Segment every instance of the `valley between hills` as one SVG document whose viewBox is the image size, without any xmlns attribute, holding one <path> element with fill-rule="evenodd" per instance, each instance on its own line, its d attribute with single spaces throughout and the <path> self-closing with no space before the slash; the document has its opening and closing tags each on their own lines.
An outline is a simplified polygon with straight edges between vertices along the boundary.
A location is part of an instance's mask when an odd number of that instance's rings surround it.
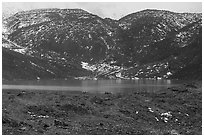
<svg viewBox="0 0 204 137">
<path fill-rule="evenodd" d="M 144 10 L 127 15 L 118 20 L 114 20 L 109 18 L 102 18 L 98 16 L 81 9 L 36 9 L 38 10 L 22 11 L 3 19 L 2 46 L 2 78 L 3 82 L 27 81 L 32 80 L 39 82 L 45 80 L 92 80 L 97 81 L 103 79 L 135 81 L 142 79 L 157 81 L 161 80 L 183 80 L 184 84 L 170 87 L 158 91 L 150 92 L 142 90 L 135 90 L 113 93 L 109 91 L 102 93 L 92 93 L 85 91 L 35 90 L 29 89 L 23 90 L 15 89 L 2 89 L 2 135 L 130 135 L 202 135 L 202 17 L 202 13 L 175 13 L 170 11 L 160 10 Z"/>
</svg>

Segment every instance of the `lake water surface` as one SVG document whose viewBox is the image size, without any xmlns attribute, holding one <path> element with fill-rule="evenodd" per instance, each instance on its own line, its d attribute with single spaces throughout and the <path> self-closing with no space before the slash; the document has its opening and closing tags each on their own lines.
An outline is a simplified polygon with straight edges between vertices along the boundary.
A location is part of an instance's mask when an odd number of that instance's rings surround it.
<svg viewBox="0 0 204 137">
<path fill-rule="evenodd" d="M 9 89 L 30 90 L 46 90 L 67 91 L 82 91 L 94 93 L 99 93 L 110 92 L 114 93 L 121 92 L 134 91 L 149 92 L 153 92 L 170 87 L 175 86 L 182 84 L 182 81 L 168 80 L 152 80 L 148 79 L 130 80 L 123 80 L 117 79 L 119 80 L 49 80 L 29 81 L 21 81 L 23 80 L 17 81 L 4 81 L 2 87 L 4 89 Z"/>
</svg>

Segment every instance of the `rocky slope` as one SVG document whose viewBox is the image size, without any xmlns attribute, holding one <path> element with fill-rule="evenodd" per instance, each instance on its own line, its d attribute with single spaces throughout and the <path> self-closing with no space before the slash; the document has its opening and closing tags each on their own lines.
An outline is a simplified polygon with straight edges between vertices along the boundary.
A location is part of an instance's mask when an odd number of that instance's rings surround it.
<svg viewBox="0 0 204 137">
<path fill-rule="evenodd" d="M 114 20 L 107 18 L 103 19 L 97 16 L 80 9 L 40 9 L 35 10 L 19 12 L 3 21 L 3 78 L 8 79 L 19 78 L 23 79 L 30 78 L 34 79 L 45 78 L 82 78 L 86 77 L 97 78 L 123 78 L 127 79 L 144 78 L 170 78 L 189 79 L 187 78 L 201 79 L 202 67 L 202 18 L 201 14 L 187 13 L 175 13 L 167 11 L 155 10 L 145 10 L 128 15 L 118 20 Z M 25 71 L 28 76 L 24 75 Z"/>
</svg>

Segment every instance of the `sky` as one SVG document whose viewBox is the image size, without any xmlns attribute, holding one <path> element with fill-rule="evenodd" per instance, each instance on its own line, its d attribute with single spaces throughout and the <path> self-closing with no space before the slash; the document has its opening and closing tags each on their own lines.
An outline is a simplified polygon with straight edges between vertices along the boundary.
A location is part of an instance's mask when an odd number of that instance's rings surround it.
<svg viewBox="0 0 204 137">
<path fill-rule="evenodd" d="M 118 19 L 128 14 L 146 9 L 152 9 L 167 10 L 175 12 L 194 12 L 198 13 L 198 12 L 202 13 L 202 3 L 200 2 L 3 2 L 2 5 L 3 14 L 7 16 L 22 10 L 27 10 L 43 8 L 73 8 L 80 8 L 97 15 L 103 18 L 107 18 L 106 17 L 114 19 Z"/>
</svg>

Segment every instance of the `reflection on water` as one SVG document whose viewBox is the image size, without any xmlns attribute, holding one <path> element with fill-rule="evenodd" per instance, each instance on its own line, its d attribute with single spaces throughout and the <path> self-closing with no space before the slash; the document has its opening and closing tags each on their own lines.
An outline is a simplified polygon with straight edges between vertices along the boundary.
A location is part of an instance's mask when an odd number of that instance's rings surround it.
<svg viewBox="0 0 204 137">
<path fill-rule="evenodd" d="M 93 92 L 97 92 L 95 91 L 102 92 L 115 92 L 132 91 L 142 91 L 153 92 L 159 90 L 164 89 L 168 87 L 178 85 L 175 83 L 176 84 L 171 84 L 171 80 L 148 80 L 144 79 L 140 80 L 122 80 L 118 79 L 120 80 L 108 80 L 90 81 L 82 81 L 81 84 L 82 88 L 83 86 L 83 91 L 89 91 L 93 89 Z M 89 88 L 92 87 L 92 89 Z"/>
<path fill-rule="evenodd" d="M 2 88 L 5 89 L 22 89 L 27 90 L 25 89 L 36 90 L 52 90 L 79 91 L 92 92 L 96 93 L 113 92 L 113 93 L 120 92 L 135 91 L 139 91 L 152 92 L 167 88 L 173 86 L 178 85 L 182 82 L 177 81 L 167 80 L 151 80 L 147 79 L 131 80 L 124 80 L 118 79 L 116 80 L 50 80 L 30 81 L 20 81 L 4 82 Z"/>
</svg>

